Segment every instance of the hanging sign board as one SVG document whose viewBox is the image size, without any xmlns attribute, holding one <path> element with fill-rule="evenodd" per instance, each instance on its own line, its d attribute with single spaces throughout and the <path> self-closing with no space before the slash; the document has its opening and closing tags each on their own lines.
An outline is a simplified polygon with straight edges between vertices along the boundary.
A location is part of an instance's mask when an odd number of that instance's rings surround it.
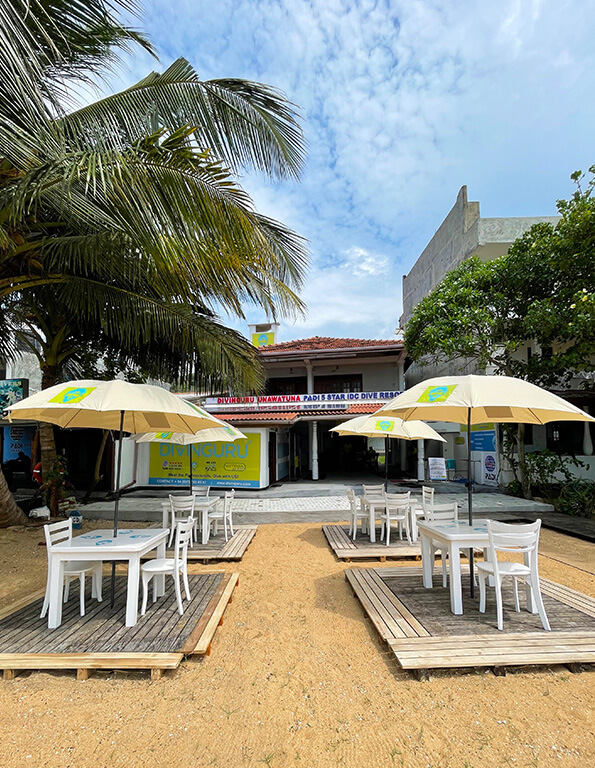
<svg viewBox="0 0 595 768">
<path fill-rule="evenodd" d="M 237 440 L 233 442 L 207 442 L 186 446 L 169 443 L 150 443 L 149 476 L 148 485 L 187 485 L 189 476 L 189 452 L 192 451 L 192 463 L 193 483 L 201 485 L 210 485 L 220 487 L 260 487 L 260 469 L 261 433 L 248 433 L 246 440 Z"/>
<path fill-rule="evenodd" d="M 209 397 L 204 400 L 204 409 L 210 412 L 225 412 L 262 411 L 266 410 L 279 411 L 324 410 L 338 410 L 345 409 L 354 403 L 384 403 L 396 397 L 400 391 L 383 391 L 334 393 L 254 396 L 240 397 Z"/>
<path fill-rule="evenodd" d="M 32 452 L 32 445 L 36 430 L 34 427 L 15 425 L 4 427 L 3 449 L 2 458 L 2 462 L 23 460 L 23 455 L 28 458 L 30 463 Z"/>
<path fill-rule="evenodd" d="M 445 458 L 434 457 L 430 457 L 428 460 L 428 464 L 429 480 L 447 480 L 446 463 Z"/>
<path fill-rule="evenodd" d="M 29 379 L 4 379 L 0 381 L 0 417 L 4 410 L 29 396 Z"/>
<path fill-rule="evenodd" d="M 481 456 L 482 476 L 482 484 L 492 486 L 498 486 L 498 479 L 499 469 L 497 452 L 489 452 L 482 452 Z"/>
</svg>

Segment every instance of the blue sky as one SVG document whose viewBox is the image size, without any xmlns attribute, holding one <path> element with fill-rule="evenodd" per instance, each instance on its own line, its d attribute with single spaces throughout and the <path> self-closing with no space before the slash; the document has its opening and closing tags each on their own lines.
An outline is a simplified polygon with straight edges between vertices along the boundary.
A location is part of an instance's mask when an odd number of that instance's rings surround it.
<svg viewBox="0 0 595 768">
<path fill-rule="evenodd" d="M 459 188 L 467 183 L 470 200 L 480 200 L 482 216 L 555 215 L 555 201 L 573 193 L 569 173 L 595 163 L 593 148 L 595 61 L 592 42 L 595 25 L 595 5 L 583 0 L 376 0 L 217 0 L 145 0 L 141 24 L 159 51 L 161 70 L 179 56 L 187 57 L 203 79 L 230 76 L 257 80 L 277 86 L 300 107 L 310 154 L 300 183 L 273 184 L 261 177 L 245 176 L 242 181 L 260 211 L 283 221 L 309 240 L 312 266 L 302 294 L 309 307 L 307 318 L 296 323 L 282 322 L 280 341 L 314 335 L 390 338 L 399 322 L 402 279 L 454 203 Z M 157 67 L 150 58 L 140 55 L 128 60 L 120 83 L 131 83 Z M 249 323 L 265 320 L 259 309 L 246 307 Z M 245 323 L 231 318 L 230 323 L 245 331 Z"/>
</svg>

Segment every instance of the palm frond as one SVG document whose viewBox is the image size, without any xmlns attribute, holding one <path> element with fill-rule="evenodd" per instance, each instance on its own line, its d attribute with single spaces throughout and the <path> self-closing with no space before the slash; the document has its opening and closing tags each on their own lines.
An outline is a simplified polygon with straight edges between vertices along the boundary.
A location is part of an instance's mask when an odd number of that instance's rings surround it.
<svg viewBox="0 0 595 768">
<path fill-rule="evenodd" d="M 297 177 L 303 164 L 305 147 L 296 107 L 278 91 L 270 86 L 239 79 L 200 81 L 193 67 L 181 57 L 161 74 L 154 72 L 130 88 L 100 100 L 62 118 L 62 126 L 74 142 L 77 136 L 93 134 L 109 137 L 113 148 L 120 150 L 159 127 L 170 127 L 185 124 L 194 126 L 193 135 L 200 150 L 209 149 L 235 172 L 249 166 L 276 178 Z"/>
</svg>

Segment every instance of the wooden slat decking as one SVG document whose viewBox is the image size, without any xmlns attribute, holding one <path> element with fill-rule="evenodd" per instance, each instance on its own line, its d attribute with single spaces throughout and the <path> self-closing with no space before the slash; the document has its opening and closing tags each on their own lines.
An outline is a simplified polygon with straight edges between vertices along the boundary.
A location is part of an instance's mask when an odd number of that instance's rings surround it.
<svg viewBox="0 0 595 768">
<path fill-rule="evenodd" d="M 216 536 L 211 536 L 207 544 L 203 545 L 199 542 L 192 548 L 188 548 L 188 561 L 199 561 L 203 562 L 218 561 L 240 561 L 256 533 L 258 526 L 244 525 L 246 526 L 234 526 L 234 535 L 225 543 L 222 525 Z"/>
<path fill-rule="evenodd" d="M 70 599 L 64 607 L 62 624 L 56 630 L 47 630 L 47 619 L 39 619 L 44 594 L 11 606 L 8 614 L 0 617 L 0 669 L 5 671 L 5 678 L 13 677 L 14 670 L 59 669 L 151 669 L 153 677 L 159 677 L 154 671 L 177 668 L 185 655 L 208 653 L 213 636 L 238 581 L 238 574 L 210 573 L 189 576 L 191 601 L 184 601 L 184 615 L 178 615 L 172 580 L 166 579 L 166 594 L 154 604 L 150 600 L 146 615 L 133 627 L 124 626 L 127 576 L 117 576 L 114 610 L 109 607 L 109 578 L 104 576 L 104 600 L 100 603 L 87 596 L 86 615 L 80 618 L 78 604 L 78 587 L 72 584 Z"/>
<path fill-rule="evenodd" d="M 490 666 L 499 669 L 509 666 L 527 665 L 595 663 L 595 600 L 559 584 L 542 579 L 542 593 L 552 632 L 543 631 L 538 617 L 523 610 L 523 598 L 521 590 L 521 613 L 516 613 L 513 608 L 512 591 L 503 590 L 505 609 L 504 632 L 497 631 L 493 590 L 488 590 L 488 603 L 486 614 L 479 614 L 477 598 L 473 601 L 469 595 L 469 575 L 464 580 L 464 615 L 455 617 L 450 611 L 449 591 L 441 587 L 435 576 L 434 589 L 426 590 L 423 586 L 421 568 L 415 567 L 374 569 L 350 569 L 345 571 L 346 577 L 380 636 L 390 647 L 403 669 L 420 670 Z"/>
<path fill-rule="evenodd" d="M 348 535 L 348 526 L 335 524 L 321 526 L 328 542 L 337 558 L 342 559 L 348 562 L 358 559 L 379 559 L 383 561 L 388 558 L 408 558 L 421 556 L 421 549 L 418 543 L 411 545 L 405 540 L 400 541 L 397 532 L 391 533 L 391 544 L 387 547 L 380 539 L 380 527 L 377 528 L 377 539 L 375 543 L 370 542 L 368 535 L 358 532 L 355 542 Z"/>
</svg>

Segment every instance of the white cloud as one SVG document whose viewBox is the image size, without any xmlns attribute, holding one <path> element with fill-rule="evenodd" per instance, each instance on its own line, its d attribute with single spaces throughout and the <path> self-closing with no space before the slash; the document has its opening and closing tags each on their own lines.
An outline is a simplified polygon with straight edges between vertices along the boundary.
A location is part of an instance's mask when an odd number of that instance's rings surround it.
<svg viewBox="0 0 595 768">
<path fill-rule="evenodd" d="M 351 335 L 375 335 L 398 324 L 401 275 L 407 272 L 453 203 L 460 185 L 468 184 L 470 199 L 480 199 L 484 216 L 553 214 L 555 200 L 571 194 L 570 173 L 593 163 L 591 128 L 595 117 L 593 94 L 595 63 L 591 35 L 595 14 L 594 5 L 566 0 L 416 0 L 224 0 L 210 4 L 193 0 L 152 0 L 146 4 L 144 24 L 166 64 L 181 54 L 194 63 L 202 77 L 239 76 L 275 84 L 302 108 L 310 155 L 300 184 L 271 185 L 251 175 L 243 180 L 262 212 L 276 216 L 310 239 L 314 264 L 303 294 L 310 305 L 310 317 L 291 332 L 343 330 Z M 132 82 L 154 65 L 143 55 L 127 76 Z M 393 313 L 391 323 L 377 320 Z"/>
</svg>

